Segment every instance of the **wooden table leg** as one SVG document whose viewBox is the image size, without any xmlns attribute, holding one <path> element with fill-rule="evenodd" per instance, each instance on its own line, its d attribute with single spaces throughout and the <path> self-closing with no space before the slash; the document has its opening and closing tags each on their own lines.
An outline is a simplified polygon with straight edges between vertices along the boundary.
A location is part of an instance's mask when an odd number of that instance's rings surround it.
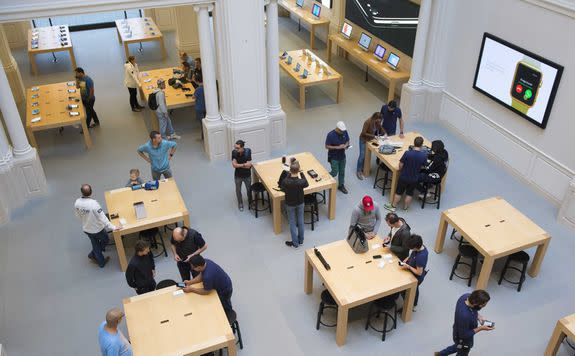
<svg viewBox="0 0 575 356">
<path fill-rule="evenodd" d="M 230 356 L 235 356 L 237 355 L 236 346 L 236 340 L 234 336 L 233 339 L 227 342 L 227 355 Z"/>
<path fill-rule="evenodd" d="M 404 322 L 408 322 L 411 320 L 415 297 L 417 287 L 417 283 L 411 287 L 407 289 L 406 290 L 406 299 L 403 308 L 401 317 Z"/>
<path fill-rule="evenodd" d="M 390 80 L 388 94 L 388 102 L 389 102 L 394 99 L 394 95 L 395 91 L 396 81 L 394 80 Z"/>
<path fill-rule="evenodd" d="M 398 182 L 399 175 L 399 171 L 393 170 L 392 168 L 392 178 L 390 196 L 390 203 L 393 203 L 394 198 Z"/>
<path fill-rule="evenodd" d="M 152 126 L 152 130 L 159 131 L 159 121 L 157 116 L 154 111 L 150 110 L 148 112 L 150 116 L 150 122 Z"/>
<path fill-rule="evenodd" d="M 191 226 L 190 223 L 189 214 L 185 214 L 183 217 L 183 219 L 185 226 Z"/>
<path fill-rule="evenodd" d="M 86 122 L 86 120 L 81 120 L 81 123 L 83 136 L 85 143 L 86 148 L 89 149 L 92 147 L 92 143 L 88 128 Z"/>
<path fill-rule="evenodd" d="M 563 332 L 562 330 L 560 321 L 558 321 L 555 327 L 551 337 L 549 341 L 545 351 L 544 356 L 555 356 L 557 353 L 561 343 L 565 337 L 566 336 Z"/>
<path fill-rule="evenodd" d="M 348 52 L 344 50 L 344 55 L 343 53 L 344 59 L 348 60 L 349 54 Z"/>
<path fill-rule="evenodd" d="M 446 232 L 447 232 L 447 228 L 448 224 L 446 219 L 445 218 L 444 213 L 442 213 L 440 219 L 439 225 L 436 237 L 435 246 L 434 248 L 435 252 L 439 254 L 442 253 L 444 245 Z"/>
<path fill-rule="evenodd" d="M 484 260 L 482 266 L 477 282 L 476 289 L 486 289 L 492 269 L 494 262 L 494 258 L 490 256 L 484 256 Z"/>
<path fill-rule="evenodd" d="M 124 42 L 124 46 L 125 56 L 126 60 L 127 60 L 130 54 L 129 53 L 129 44 L 126 42 Z"/>
<path fill-rule="evenodd" d="M 301 110 L 305 110 L 305 86 L 300 85 L 300 92 L 299 105 Z"/>
<path fill-rule="evenodd" d="M 273 221 L 274 233 L 277 235 L 281 233 L 282 228 L 282 224 L 281 203 L 280 199 L 272 199 L 272 209 Z"/>
<path fill-rule="evenodd" d="M 72 67 L 74 70 L 77 66 L 76 61 L 73 49 L 73 47 L 70 47 L 69 50 L 69 54 Z"/>
<path fill-rule="evenodd" d="M 332 46 L 333 42 L 328 35 L 327 46 L 327 61 L 330 62 L 331 62 L 332 52 Z"/>
<path fill-rule="evenodd" d="M 334 185 L 330 188 L 329 193 L 329 201 L 328 216 L 329 220 L 333 220 L 335 219 L 336 211 L 336 203 L 337 189 L 336 185 Z"/>
<path fill-rule="evenodd" d="M 338 346 L 343 346 L 346 342 L 348 322 L 348 308 L 339 306 L 338 311 L 336 331 L 336 342 Z"/>
<path fill-rule="evenodd" d="M 363 175 L 367 178 L 370 174 L 371 166 L 371 154 L 370 143 L 368 142 L 366 142 L 365 149 L 365 155 L 363 171 Z"/>
<path fill-rule="evenodd" d="M 162 54 L 162 58 L 164 58 L 165 59 L 167 54 L 166 53 L 165 45 L 163 36 L 162 36 L 159 41 L 160 43 Z"/>
<path fill-rule="evenodd" d="M 314 50 L 315 34 L 315 25 L 312 24 L 310 27 L 310 49 Z"/>
<path fill-rule="evenodd" d="M 306 252 L 304 255 L 305 256 L 304 279 L 304 291 L 307 295 L 312 293 L 313 285 L 313 267 L 311 263 L 307 254 Z"/>
<path fill-rule="evenodd" d="M 29 52 L 29 59 L 31 66 L 31 68 L 33 75 L 37 75 L 38 69 L 37 71 L 37 66 L 35 58 L 35 56 L 33 53 Z"/>
<path fill-rule="evenodd" d="M 113 231 L 113 235 L 120 265 L 122 271 L 125 272 L 128 264 L 122 239 L 121 230 Z"/>
<path fill-rule="evenodd" d="M 539 245 L 537 248 L 534 258 L 530 267 L 528 271 L 528 274 L 533 278 L 537 276 L 540 270 L 541 265 L 550 241 L 550 238 L 547 238 L 544 243 Z"/>
<path fill-rule="evenodd" d="M 35 137 L 34 132 L 29 128 L 27 128 L 26 131 L 27 135 L 31 145 L 37 149 L 38 147 Z"/>
<path fill-rule="evenodd" d="M 343 78 L 342 76 L 338 82 L 337 91 L 337 103 L 340 103 L 342 99 L 343 91 Z"/>
</svg>

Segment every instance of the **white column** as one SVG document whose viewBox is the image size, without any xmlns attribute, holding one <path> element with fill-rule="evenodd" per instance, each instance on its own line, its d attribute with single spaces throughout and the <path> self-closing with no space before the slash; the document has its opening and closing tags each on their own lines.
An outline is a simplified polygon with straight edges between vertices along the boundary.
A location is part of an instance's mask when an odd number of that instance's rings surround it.
<svg viewBox="0 0 575 356">
<path fill-rule="evenodd" d="M 31 147 L 26 136 L 18 110 L 4 69 L 0 69 L 0 94 L 0 111 L 1 111 L 13 145 L 13 152 L 16 157 L 25 155 L 32 151 Z"/>
<path fill-rule="evenodd" d="M 11 159 L 12 158 L 12 154 L 11 149 L 6 136 L 5 133 L 3 125 L 2 125 L 0 121 L 0 166 L 7 164 Z"/>
<path fill-rule="evenodd" d="M 210 28 L 209 11 L 213 11 L 213 5 L 204 5 L 194 6 L 194 10 L 197 12 L 198 28 L 202 67 L 202 71 L 206 109 L 206 120 L 211 121 L 215 121 L 220 119 L 218 100 L 216 86 L 216 82 L 215 59 Z"/>
<path fill-rule="evenodd" d="M 425 55 L 427 44 L 432 5 L 432 0 L 422 0 L 419 13 L 419 17 L 414 48 L 409 84 L 414 85 L 420 85 L 422 81 L 425 62 Z"/>
<path fill-rule="evenodd" d="M 281 110 L 280 100 L 279 73 L 279 65 L 278 61 L 279 53 L 279 41 L 278 18 L 278 5 L 277 0 L 270 0 L 267 6 L 267 23 L 266 34 L 267 56 L 267 100 L 268 110 L 271 112 L 276 112 Z"/>
</svg>

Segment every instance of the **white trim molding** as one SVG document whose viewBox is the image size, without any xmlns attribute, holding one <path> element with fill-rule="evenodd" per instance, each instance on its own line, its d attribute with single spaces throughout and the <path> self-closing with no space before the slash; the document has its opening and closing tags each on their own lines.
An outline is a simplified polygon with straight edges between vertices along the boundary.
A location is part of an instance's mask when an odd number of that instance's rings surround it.
<svg viewBox="0 0 575 356">
<path fill-rule="evenodd" d="M 575 18 L 575 1 L 571 0 L 522 0 L 524 1 L 544 8 L 555 12 L 563 14 L 570 17 Z"/>
</svg>

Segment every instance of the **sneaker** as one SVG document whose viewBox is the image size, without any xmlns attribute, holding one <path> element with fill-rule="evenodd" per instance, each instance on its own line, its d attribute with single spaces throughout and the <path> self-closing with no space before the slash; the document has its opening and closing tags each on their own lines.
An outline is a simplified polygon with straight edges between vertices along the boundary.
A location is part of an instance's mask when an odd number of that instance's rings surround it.
<svg viewBox="0 0 575 356">
<path fill-rule="evenodd" d="M 412 309 L 413 312 L 416 312 L 417 310 L 417 306 L 414 306 Z"/>
<path fill-rule="evenodd" d="M 90 254 L 89 256 L 88 254 L 88 257 L 92 263 L 97 264 L 98 264 L 98 263 L 94 256 Z"/>
<path fill-rule="evenodd" d="M 364 180 L 365 177 L 364 176 L 362 172 L 357 172 L 357 174 L 356 174 L 358 179 L 360 180 Z"/>
<path fill-rule="evenodd" d="M 385 209 L 391 212 L 395 212 L 396 210 L 396 208 L 390 203 L 386 203 L 384 206 Z"/>
<path fill-rule="evenodd" d="M 408 211 L 409 207 L 405 206 L 403 207 L 403 211 Z"/>
<path fill-rule="evenodd" d="M 339 189 L 342 193 L 347 194 L 348 194 L 348 190 L 346 189 L 344 185 L 342 185 L 338 187 L 338 191 Z"/>
<path fill-rule="evenodd" d="M 132 111 L 135 112 L 141 112 L 141 109 L 137 108 L 133 108 Z"/>
<path fill-rule="evenodd" d="M 299 246 L 295 246 L 292 241 L 287 241 L 285 242 L 286 246 L 291 247 L 293 247 L 297 249 L 298 247 Z"/>
<path fill-rule="evenodd" d="M 175 133 L 170 136 L 169 137 L 170 139 L 174 139 L 177 140 L 181 139 L 181 136 L 180 136 Z"/>
<path fill-rule="evenodd" d="M 109 262 L 110 258 L 109 256 L 106 256 L 104 262 L 102 266 L 99 267 L 102 268 Z"/>
<path fill-rule="evenodd" d="M 239 205 L 238 208 L 240 211 L 244 211 L 244 209 L 243 205 Z"/>
<path fill-rule="evenodd" d="M 299 241 L 299 245 L 303 245 L 304 241 L 303 243 L 303 239 L 302 241 Z"/>
</svg>

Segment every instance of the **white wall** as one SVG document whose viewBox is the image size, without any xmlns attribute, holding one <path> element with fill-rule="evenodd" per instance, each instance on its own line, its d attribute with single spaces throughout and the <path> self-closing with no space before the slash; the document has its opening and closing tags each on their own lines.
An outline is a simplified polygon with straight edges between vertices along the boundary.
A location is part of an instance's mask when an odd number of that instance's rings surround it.
<svg viewBox="0 0 575 356">
<path fill-rule="evenodd" d="M 556 202 L 562 201 L 575 171 L 575 150 L 572 145 L 575 128 L 575 116 L 572 104 L 575 97 L 575 71 L 571 70 L 575 62 L 575 48 L 573 37 L 575 33 L 575 19 L 520 0 L 450 0 L 452 18 L 449 33 L 450 39 L 443 55 L 448 62 L 446 84 L 439 117 L 474 143 L 482 147 Z M 484 32 L 488 32 L 560 64 L 565 68 L 547 127 L 543 130 L 483 95 L 472 88 L 475 71 L 482 38 Z"/>
</svg>

